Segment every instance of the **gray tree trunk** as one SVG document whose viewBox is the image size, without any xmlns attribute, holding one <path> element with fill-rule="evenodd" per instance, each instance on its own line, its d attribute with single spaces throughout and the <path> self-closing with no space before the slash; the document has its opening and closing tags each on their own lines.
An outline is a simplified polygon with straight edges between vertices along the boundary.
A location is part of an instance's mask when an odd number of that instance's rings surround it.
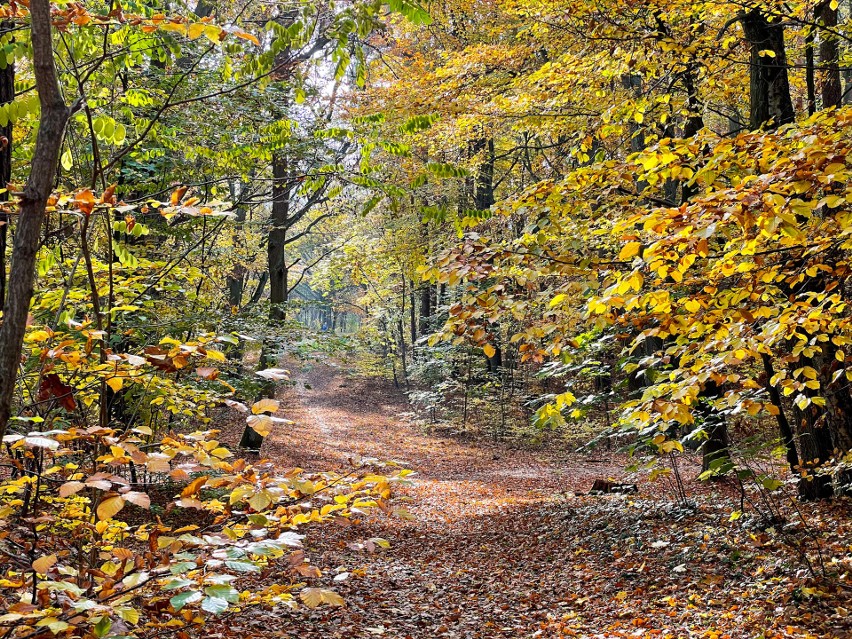
<svg viewBox="0 0 852 639">
<path fill-rule="evenodd" d="M 0 335 L 0 439 L 4 436 L 10 416 L 28 313 L 34 286 L 36 256 L 40 241 L 40 232 L 46 213 L 45 208 L 55 179 L 61 146 L 70 112 L 63 99 L 55 68 L 52 44 L 50 4 L 49 0 L 31 0 L 30 5 L 34 73 L 41 106 L 40 124 L 29 175 L 20 203 L 18 221 L 14 240 L 12 258 Z"/>
</svg>

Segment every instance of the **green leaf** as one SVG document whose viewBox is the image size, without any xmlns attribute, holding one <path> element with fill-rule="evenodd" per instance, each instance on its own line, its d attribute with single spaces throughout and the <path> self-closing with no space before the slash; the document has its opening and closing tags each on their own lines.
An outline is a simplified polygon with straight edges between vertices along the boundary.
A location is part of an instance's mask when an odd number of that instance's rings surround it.
<svg viewBox="0 0 852 639">
<path fill-rule="evenodd" d="M 135 268 L 139 265 L 138 261 L 123 244 L 114 244 L 114 251 L 121 264 L 129 268 Z"/>
<path fill-rule="evenodd" d="M 127 132 L 126 127 L 122 124 L 118 123 L 115 127 L 114 133 L 112 138 L 115 145 L 121 145 L 126 139 Z"/>
<path fill-rule="evenodd" d="M 93 627 L 93 634 L 99 639 L 105 636 L 109 631 L 112 625 L 112 621 L 108 616 L 104 615 L 100 619 Z"/>
<path fill-rule="evenodd" d="M 761 484 L 763 488 L 769 491 L 774 491 L 781 487 L 783 484 L 782 482 L 774 478 L 768 476 L 764 476 L 761 480 Z"/>
<path fill-rule="evenodd" d="M 194 583 L 193 581 L 188 579 L 183 578 L 179 578 L 168 581 L 163 587 L 164 590 L 173 590 L 177 589 L 184 588 Z"/>
<path fill-rule="evenodd" d="M 223 599 L 228 602 L 235 603 L 239 600 L 239 592 L 230 585 L 213 585 L 204 589 L 204 593 L 210 597 Z"/>
<path fill-rule="evenodd" d="M 198 568 L 198 565 L 194 562 L 184 561 L 186 562 L 181 562 L 171 565 L 169 569 L 173 575 L 178 575 L 189 571 Z"/>
<path fill-rule="evenodd" d="M 226 561 L 225 563 L 226 567 L 239 572 L 251 572 L 256 573 L 260 572 L 260 568 L 256 565 L 254 563 L 241 561 Z"/>
<path fill-rule="evenodd" d="M 229 605 L 226 600 L 216 597 L 207 597 L 202 601 L 201 608 L 207 612 L 218 615 L 227 610 Z"/>
<path fill-rule="evenodd" d="M 202 593 L 198 591 L 188 591 L 176 595 L 170 598 L 170 602 L 173 608 L 177 611 L 181 609 L 187 604 L 196 602 L 202 599 Z"/>
</svg>

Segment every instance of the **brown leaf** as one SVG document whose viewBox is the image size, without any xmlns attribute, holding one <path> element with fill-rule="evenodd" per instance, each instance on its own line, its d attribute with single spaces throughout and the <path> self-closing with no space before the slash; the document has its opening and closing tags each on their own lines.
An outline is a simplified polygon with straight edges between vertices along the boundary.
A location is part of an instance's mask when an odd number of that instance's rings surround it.
<svg viewBox="0 0 852 639">
<path fill-rule="evenodd" d="M 50 555 L 41 557 L 32 562 L 32 567 L 36 573 L 46 574 L 51 567 L 57 562 L 57 557 L 54 553 Z"/>
<path fill-rule="evenodd" d="M 149 496 L 144 493 L 135 491 L 124 493 L 123 498 L 133 504 L 142 508 L 146 509 L 150 508 L 151 501 Z"/>
</svg>

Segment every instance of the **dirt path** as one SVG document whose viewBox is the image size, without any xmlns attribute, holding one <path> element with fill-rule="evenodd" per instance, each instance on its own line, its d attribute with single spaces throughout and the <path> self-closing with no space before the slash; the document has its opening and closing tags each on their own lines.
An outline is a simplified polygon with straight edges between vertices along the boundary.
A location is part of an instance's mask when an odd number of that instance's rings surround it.
<svg viewBox="0 0 852 639">
<path fill-rule="evenodd" d="M 524 509 L 531 518 L 538 519 L 557 493 L 588 487 L 588 477 L 567 477 L 561 468 L 530 453 L 427 435 L 402 416 L 409 408 L 403 395 L 390 384 L 379 380 L 348 379 L 338 368 L 318 364 L 299 374 L 300 383 L 284 395 L 282 413 L 297 424 L 286 432 L 275 433 L 264 446 L 263 455 L 280 463 L 318 470 L 346 468 L 351 458 L 366 457 L 398 461 L 418 473 L 415 485 L 404 490 L 402 500 L 415 519 L 371 522 L 354 535 L 386 537 L 392 548 L 373 555 L 357 554 L 345 547 L 349 531 L 336 540 L 338 546 L 312 558 L 325 570 L 339 566 L 366 568 L 366 576 L 333 586 L 348 600 L 346 610 L 302 612 L 303 622 L 284 632 L 284 637 L 453 637 L 532 636 L 554 593 L 540 593 L 543 567 L 526 564 L 516 555 L 530 539 L 511 539 L 511 534 L 526 535 L 526 525 L 508 514 Z M 518 615 L 515 607 L 518 597 L 541 598 L 540 612 Z"/>
<path fill-rule="evenodd" d="M 619 496 L 568 498 L 558 495 L 588 490 L 594 477 L 623 476 L 622 461 L 591 464 L 581 458 L 553 461 L 533 453 L 427 435 L 407 421 L 404 397 L 387 382 L 350 379 L 337 367 L 316 364 L 295 374 L 300 384 L 284 393 L 281 413 L 297 424 L 274 433 L 264 445 L 262 455 L 284 465 L 318 470 L 346 468 L 350 459 L 365 457 L 399 461 L 417 472 L 417 482 L 399 497 L 415 519 L 380 518 L 350 528 L 321 527 L 309 534 L 309 556 L 325 575 L 310 584 L 336 590 L 346 599 L 346 608 L 280 610 L 237 618 L 227 634 L 309 639 L 354 638 L 384 636 L 396 639 L 525 637 L 752 637 L 756 628 L 796 627 L 802 616 L 813 629 L 829 620 L 786 600 L 756 586 L 755 566 L 733 564 L 727 552 L 714 552 L 705 535 L 730 512 L 722 505 L 707 505 L 686 521 L 647 495 L 635 500 Z M 354 550 L 348 544 L 372 537 L 389 539 L 392 548 L 372 554 Z M 334 582 L 335 573 L 362 569 L 364 575 Z"/>
<path fill-rule="evenodd" d="M 456 499 L 447 499 L 452 495 L 466 495 L 464 501 L 477 513 L 486 514 L 492 508 L 512 503 L 536 502 L 552 497 L 555 492 L 574 489 L 561 470 L 548 461 L 524 451 L 507 451 L 496 445 L 463 442 L 453 438 L 427 435 L 409 422 L 405 415 L 410 409 L 403 394 L 383 380 L 349 379 L 340 369 L 327 365 L 315 365 L 304 371 L 297 386 L 283 396 L 282 413 L 297 424 L 286 432 L 276 432 L 264 446 L 263 455 L 284 465 L 296 465 L 313 470 L 337 470 L 347 467 L 350 459 L 365 457 L 397 461 L 418 473 L 418 489 L 409 492 L 414 499 L 410 507 L 424 525 L 437 519 L 443 522 L 460 516 L 469 517 L 473 512 L 458 513 Z"/>
</svg>

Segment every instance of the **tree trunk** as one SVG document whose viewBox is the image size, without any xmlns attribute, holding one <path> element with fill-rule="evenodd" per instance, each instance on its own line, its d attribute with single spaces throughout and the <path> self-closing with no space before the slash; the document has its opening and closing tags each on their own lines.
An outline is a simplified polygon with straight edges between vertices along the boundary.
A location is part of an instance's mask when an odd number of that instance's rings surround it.
<svg viewBox="0 0 852 639">
<path fill-rule="evenodd" d="M 484 211 L 489 209 L 495 202 L 493 182 L 494 174 L 495 153 L 493 137 L 486 140 L 477 140 L 474 144 L 473 151 L 476 153 L 485 152 L 485 157 L 478 169 L 474 186 L 474 206 L 477 211 Z"/>
<path fill-rule="evenodd" d="M 838 107 L 842 106 L 842 87 L 839 63 L 840 51 L 837 36 L 830 32 L 826 28 L 833 30 L 838 24 L 838 10 L 831 7 L 831 3 L 827 0 L 816 6 L 814 11 L 816 19 L 824 27 L 820 32 L 819 56 L 820 60 L 822 108 Z"/>
<path fill-rule="evenodd" d="M 436 288 L 431 285 L 425 283 L 420 290 L 420 311 L 419 334 L 422 338 L 430 333 L 430 319 L 432 315 L 432 310 L 433 294 Z"/>
<path fill-rule="evenodd" d="M 46 213 L 45 208 L 55 179 L 61 146 L 70 112 L 63 99 L 55 70 L 52 46 L 50 4 L 49 0 L 31 0 L 30 5 L 34 73 L 41 107 L 40 123 L 29 176 L 20 202 L 18 223 L 14 239 L 11 268 L 7 285 L 7 295 L 4 306 L 3 321 L 0 331 L 0 440 L 4 436 L 10 416 L 29 308 L 33 293 L 36 257 L 40 241 L 40 232 Z"/>
<path fill-rule="evenodd" d="M 246 269 L 242 263 L 236 262 L 226 277 L 228 305 L 233 309 L 239 310 L 242 305 L 242 300 L 246 282 Z M 245 231 L 244 226 L 247 215 L 246 205 L 238 205 L 236 210 L 235 227 L 233 234 L 233 243 L 235 248 L 243 248 L 245 243 Z M 243 197 L 246 186 L 243 182 L 239 183 L 240 193 L 236 193 L 236 183 L 230 182 L 230 189 L 232 201 L 239 201 Z"/>
<path fill-rule="evenodd" d="M 4 191 L 0 196 L 0 202 L 8 201 L 9 197 L 5 186 L 11 181 L 13 132 L 13 126 L 11 122 L 7 122 L 6 126 L 0 127 L 0 134 L 5 140 L 0 139 L 0 186 Z M 11 217 L 6 213 L 0 213 L 0 307 L 3 306 L 6 296 L 6 272 L 7 268 L 6 261 L 8 234 L 8 225 Z M 15 70 L 14 63 L 8 61 L 6 68 L 0 71 L 0 105 L 4 105 L 13 101 L 15 93 L 14 85 L 15 77 Z M 14 23 L 5 21 L 0 24 L 0 37 L 11 32 L 14 28 Z M 0 5 L 9 5 L 7 0 Z"/>
<path fill-rule="evenodd" d="M 814 33 L 811 29 L 805 36 L 805 70 L 807 103 L 807 109 L 808 115 L 813 115 L 816 111 L 816 93 L 815 72 L 814 49 Z"/>
<path fill-rule="evenodd" d="M 268 239 L 268 265 L 270 289 L 270 320 L 283 320 L 286 314 L 285 307 L 288 295 L 288 283 L 285 247 L 290 204 L 289 200 L 290 192 L 290 185 L 288 179 L 288 165 L 286 156 L 281 152 L 276 152 L 273 157 L 273 174 L 271 222 L 272 226 Z"/>
<path fill-rule="evenodd" d="M 410 341 L 412 345 L 412 360 L 417 360 L 417 341 L 418 337 L 417 310 L 417 293 L 413 280 L 410 283 L 410 298 L 409 302 L 410 306 L 409 313 L 409 323 Z"/>
<path fill-rule="evenodd" d="M 793 473 L 798 472 L 799 460 L 796 448 L 794 434 L 785 414 L 782 404 L 781 396 L 777 386 L 771 383 L 775 373 L 771 358 L 767 353 L 762 353 L 761 355 L 766 377 L 766 383 L 765 387 L 772 402 L 778 410 L 776 418 L 779 429 L 779 435 L 785 446 L 787 463 Z"/>
<path fill-rule="evenodd" d="M 810 397 L 823 397 L 826 405 L 822 407 L 812 403 L 804 409 L 796 408 L 795 413 L 801 457 L 801 466 L 808 471 L 809 479 L 800 480 L 799 493 L 804 499 L 820 499 L 832 497 L 834 493 L 831 477 L 827 474 L 813 473 L 838 453 L 842 454 L 852 449 L 852 402 L 845 376 L 841 375 L 837 381 L 832 381 L 836 370 L 842 365 L 835 359 L 836 347 L 830 341 L 820 344 L 823 351 L 810 358 L 800 358 L 798 367 L 811 366 L 816 372 L 821 387 L 817 390 L 809 390 L 806 394 Z"/>
<path fill-rule="evenodd" d="M 404 318 L 405 318 L 407 293 L 406 290 L 406 279 L 403 273 L 401 277 L 402 286 L 400 312 L 398 323 L 398 328 L 402 371 L 407 383 L 408 376 L 406 334 Z"/>
<path fill-rule="evenodd" d="M 707 438 L 702 446 L 702 471 L 714 469 L 719 469 L 722 462 L 730 457 L 728 447 L 729 441 L 726 418 L 709 402 L 722 396 L 722 390 L 713 380 L 708 380 L 698 397 L 708 400 L 699 405 L 698 411 L 703 418 L 703 428 Z"/>
<path fill-rule="evenodd" d="M 750 129 L 757 129 L 769 125 L 775 127 L 794 122 L 795 116 L 788 80 L 786 51 L 784 44 L 784 28 L 780 21 L 771 21 L 758 8 L 738 14 L 746 39 L 751 46 L 750 59 Z"/>
</svg>

